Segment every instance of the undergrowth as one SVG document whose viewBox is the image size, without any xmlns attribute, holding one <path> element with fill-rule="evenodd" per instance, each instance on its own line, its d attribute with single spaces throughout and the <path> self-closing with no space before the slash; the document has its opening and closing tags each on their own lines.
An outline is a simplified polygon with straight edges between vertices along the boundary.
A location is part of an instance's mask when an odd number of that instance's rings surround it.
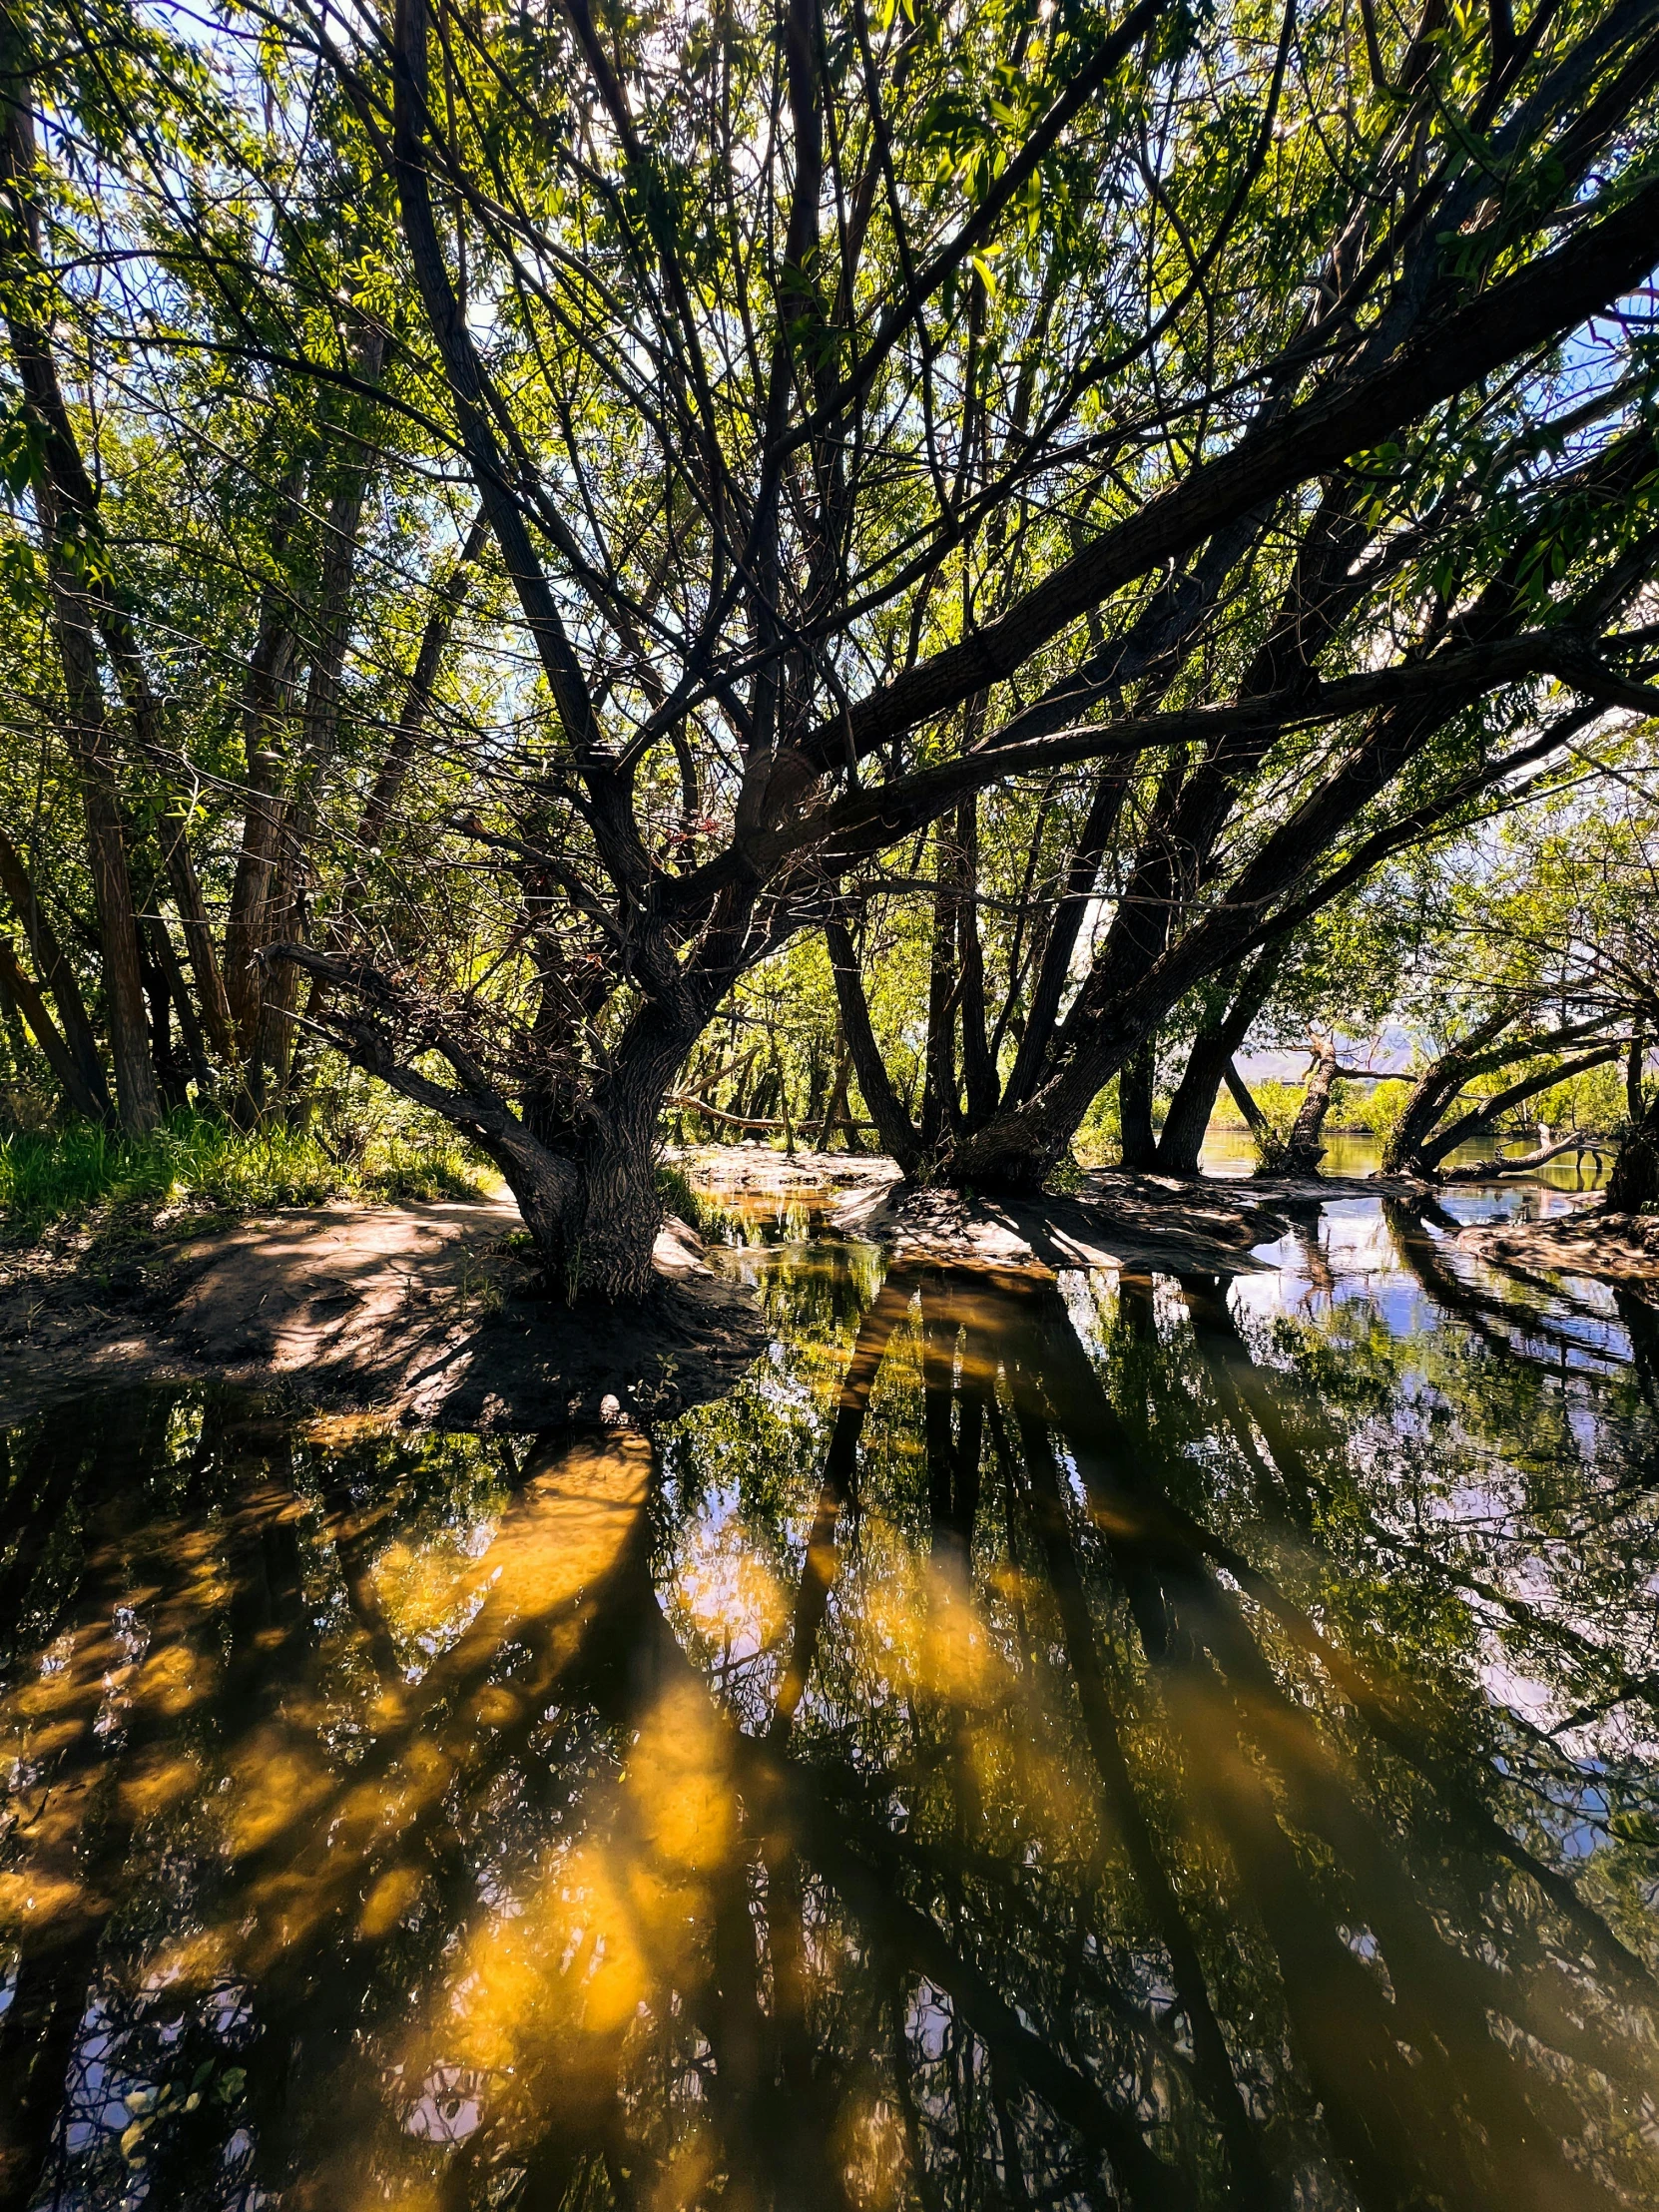
<svg viewBox="0 0 1659 2212">
<path fill-rule="evenodd" d="M 53 1223 L 131 1207 L 154 1212 L 173 1205 L 242 1213 L 349 1198 L 388 1201 L 479 1196 L 482 1180 L 458 1139 L 388 1131 L 343 1157 L 329 1150 L 314 1133 L 274 1121 L 245 1131 L 221 1119 L 186 1110 L 174 1114 L 154 1133 L 134 1138 L 95 1123 L 80 1121 L 50 1132 L 18 1131 L 0 1138 L 0 1216 L 11 1235 L 37 1233 Z"/>
</svg>

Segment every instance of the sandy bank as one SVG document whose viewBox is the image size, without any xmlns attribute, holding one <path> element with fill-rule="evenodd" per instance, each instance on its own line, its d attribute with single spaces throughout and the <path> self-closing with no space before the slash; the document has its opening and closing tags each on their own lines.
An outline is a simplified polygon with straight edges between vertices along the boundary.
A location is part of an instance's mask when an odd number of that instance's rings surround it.
<svg viewBox="0 0 1659 2212">
<path fill-rule="evenodd" d="M 1481 1225 L 1463 1230 L 1456 1239 L 1459 1247 L 1487 1260 L 1611 1281 L 1659 1280 L 1659 1216 L 1620 1214 L 1594 1205 L 1579 1213 L 1534 1221 Z"/>
<path fill-rule="evenodd" d="M 513 1240 L 518 1211 L 508 1201 L 284 1212 L 209 1236 L 155 1237 L 110 1254 L 83 1245 L 10 1254 L 0 1284 L 0 1417 L 15 1419 L 91 1387 L 138 1381 L 210 1379 L 276 1385 L 296 1402 L 334 1411 L 380 1411 L 450 1427 L 537 1429 L 597 1416 L 607 1394 L 639 1418 L 663 1417 L 724 1392 L 760 1349 L 761 1329 L 752 1298 L 734 1276 L 710 1267 L 695 1234 L 671 1220 L 657 1243 L 658 1293 L 637 1315 L 549 1301 Z"/>
<path fill-rule="evenodd" d="M 1257 1267 L 1249 1248 L 1282 1235 L 1285 1223 L 1241 1194 L 1237 1200 L 1217 1194 L 1217 1186 L 1163 1188 L 1149 1178 L 1090 1176 L 1075 1195 L 1013 1199 L 909 1188 L 891 1180 L 878 1188 L 857 1190 L 836 1206 L 830 1218 L 836 1231 L 880 1241 L 899 1261 L 1055 1272 L 1080 1268 L 1135 1273 L 1241 1273 Z"/>
</svg>

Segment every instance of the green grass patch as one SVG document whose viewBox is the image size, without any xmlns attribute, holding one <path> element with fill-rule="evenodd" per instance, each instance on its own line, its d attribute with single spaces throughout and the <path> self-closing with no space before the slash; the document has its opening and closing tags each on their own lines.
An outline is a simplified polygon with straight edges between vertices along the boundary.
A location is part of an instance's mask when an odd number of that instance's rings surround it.
<svg viewBox="0 0 1659 2212">
<path fill-rule="evenodd" d="M 95 1123 L 77 1122 L 54 1132 L 19 1132 L 0 1139 L 0 1217 L 12 1234 L 38 1232 L 53 1223 L 128 1208 L 155 1213 L 173 1205 L 241 1214 L 347 1198 L 391 1201 L 479 1196 L 482 1178 L 458 1140 L 399 1132 L 368 1140 L 359 1156 L 342 1162 L 313 1133 L 274 1121 L 246 1131 L 219 1119 L 181 1111 L 148 1137 L 129 1137 Z"/>
<path fill-rule="evenodd" d="M 701 1236 L 710 1236 L 718 1233 L 721 1221 L 720 1210 L 700 1195 L 682 1170 L 670 1164 L 659 1164 L 656 1171 L 656 1188 L 667 1212 L 676 1216 Z"/>
</svg>

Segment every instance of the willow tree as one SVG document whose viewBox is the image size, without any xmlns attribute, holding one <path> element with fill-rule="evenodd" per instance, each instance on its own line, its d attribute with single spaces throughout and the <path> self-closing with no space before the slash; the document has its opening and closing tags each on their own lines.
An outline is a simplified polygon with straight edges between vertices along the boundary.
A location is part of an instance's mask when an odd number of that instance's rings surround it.
<svg viewBox="0 0 1659 2212">
<path fill-rule="evenodd" d="M 249 18 L 247 95 L 298 110 L 331 83 L 350 164 L 391 219 L 401 417 L 448 446 L 472 485 L 517 606 L 497 655 L 518 672 L 513 704 L 459 764 L 467 788 L 425 852 L 432 929 L 377 934 L 371 900 L 344 900 L 328 936 L 266 948 L 314 981 L 308 1017 L 358 1064 L 465 1129 L 496 1158 L 552 1268 L 604 1295 L 643 1289 L 658 1212 L 651 1163 L 664 1097 L 733 983 L 805 927 L 839 928 L 874 857 L 947 816 L 970 835 L 977 794 L 1062 767 L 1096 766 L 1033 987 L 1047 1011 L 1010 1067 L 966 1041 L 971 1114 L 955 1094 L 919 1167 L 984 1183 L 1041 1180 L 1092 1097 L 1196 982 L 1248 959 L 1275 922 L 1363 862 L 1382 794 L 1432 806 L 1616 704 L 1645 708 L 1649 364 L 1637 291 L 1659 251 L 1652 122 L 1659 11 L 1646 0 L 1487 15 L 1232 5 L 1206 24 L 1174 1 L 891 10 L 794 0 L 785 9 L 476 11 L 458 0 L 400 0 L 390 22 L 279 0 Z M 1080 922 L 1129 824 L 1140 831 L 1106 941 L 1068 1011 Z M 444 946 L 442 882 L 484 880 L 496 904 L 489 956 Z M 954 956 L 972 965 L 972 887 L 954 906 Z M 352 295 L 369 325 L 390 314 L 380 277 Z M 332 357 L 331 385 L 363 393 L 372 379 Z M 858 1074 L 881 1121 L 879 1070 Z"/>
</svg>

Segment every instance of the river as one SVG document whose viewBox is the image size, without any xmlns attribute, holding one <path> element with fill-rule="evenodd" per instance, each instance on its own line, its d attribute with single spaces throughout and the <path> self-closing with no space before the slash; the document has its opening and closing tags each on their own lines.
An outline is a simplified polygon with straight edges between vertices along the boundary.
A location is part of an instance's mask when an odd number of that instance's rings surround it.
<svg viewBox="0 0 1659 2212">
<path fill-rule="evenodd" d="M 1237 1277 L 1017 1280 L 888 1267 L 875 1248 L 819 1235 L 811 1208 L 732 1215 L 728 1256 L 765 1302 L 770 1346 L 734 1393 L 657 1431 L 484 1437 L 295 1418 L 262 1397 L 208 1386 L 95 1393 L 6 1437 L 0 1567 L 7 1798 L 1 1871 L 0 2205 L 160 2208 L 1648 2208 L 1659 2201 L 1659 1309 L 1632 1290 L 1485 1269 L 1454 1248 L 1455 1223 L 1558 1197 L 1461 1192 L 1425 1215 L 1374 1197 L 1327 1203 Z"/>
</svg>

